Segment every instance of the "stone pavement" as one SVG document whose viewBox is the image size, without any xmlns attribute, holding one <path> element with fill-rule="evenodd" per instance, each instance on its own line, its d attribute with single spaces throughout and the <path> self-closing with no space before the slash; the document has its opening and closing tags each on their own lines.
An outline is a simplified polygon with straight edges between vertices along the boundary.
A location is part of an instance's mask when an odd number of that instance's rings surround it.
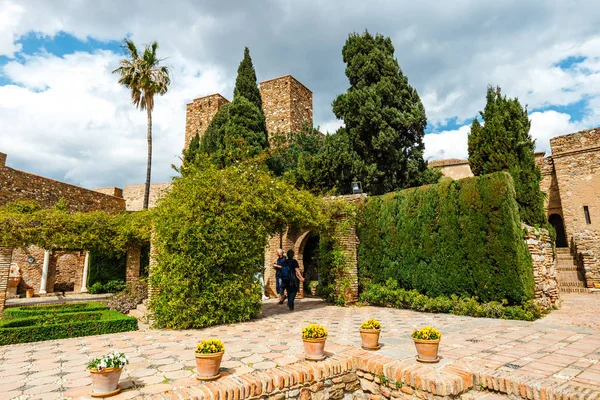
<svg viewBox="0 0 600 400">
<path fill-rule="evenodd" d="M 308 323 L 322 323 L 330 331 L 326 350 L 334 353 L 360 346 L 358 327 L 367 318 L 374 317 L 382 321 L 381 350 L 377 353 L 398 359 L 413 360 L 416 353 L 410 335 L 414 328 L 430 325 L 442 330 L 440 367 L 458 360 L 474 370 L 488 374 L 538 382 L 548 385 L 566 384 L 570 387 L 600 389 L 600 294 L 570 294 L 564 296 L 563 308 L 536 322 L 494 320 L 373 307 L 334 307 L 314 299 L 299 300 L 293 313 L 271 301 L 266 301 L 261 319 L 239 324 L 184 331 L 149 330 L 51 341 L 0 347 L 0 399 L 41 399 L 88 398 L 90 380 L 85 368 L 89 358 L 117 349 L 126 352 L 132 363 L 126 367 L 120 383 L 127 389 L 113 399 L 130 398 L 140 394 L 160 393 L 175 387 L 196 385 L 194 351 L 196 343 L 203 338 L 218 337 L 225 341 L 226 351 L 222 366 L 225 374 L 240 375 L 248 372 L 296 363 L 302 358 L 301 328 Z"/>
</svg>

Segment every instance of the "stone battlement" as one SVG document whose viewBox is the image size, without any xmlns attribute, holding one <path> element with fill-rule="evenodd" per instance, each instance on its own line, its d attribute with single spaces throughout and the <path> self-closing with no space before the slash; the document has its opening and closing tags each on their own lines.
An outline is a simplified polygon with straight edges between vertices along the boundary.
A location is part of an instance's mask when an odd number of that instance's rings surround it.
<svg viewBox="0 0 600 400">
<path fill-rule="evenodd" d="M 5 165 L 7 155 L 0 152 L 0 206 L 18 200 L 27 199 L 36 201 L 44 208 L 53 207 L 62 197 L 66 200 L 70 211 L 80 211 L 85 212 L 101 210 L 109 212 L 118 212 L 126 209 L 124 199 L 102 192 L 95 191 L 11 168 Z"/>
<path fill-rule="evenodd" d="M 259 84 L 269 138 L 278 133 L 298 132 L 307 125 L 312 126 L 313 121 L 312 98 L 312 92 L 299 81 L 290 75 L 279 77 L 264 81 Z M 220 94 L 214 94 L 195 99 L 186 106 L 186 124 L 184 148 L 187 148 L 193 136 L 198 133 L 201 137 L 206 130 L 215 114 L 230 101 Z"/>
<path fill-rule="evenodd" d="M 595 128 L 593 129 L 585 130 L 557 137 L 550 139 L 550 143 L 552 151 L 552 158 L 566 153 L 570 153 L 576 151 L 580 151 L 600 148 L 600 128 Z"/>
</svg>

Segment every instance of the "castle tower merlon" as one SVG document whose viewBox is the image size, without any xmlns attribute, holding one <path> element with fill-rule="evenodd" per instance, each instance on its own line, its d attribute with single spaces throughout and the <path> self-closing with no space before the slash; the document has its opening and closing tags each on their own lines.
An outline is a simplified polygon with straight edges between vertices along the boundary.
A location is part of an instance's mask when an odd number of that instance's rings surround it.
<svg viewBox="0 0 600 400">
<path fill-rule="evenodd" d="M 225 105 L 230 102 L 225 97 L 218 93 L 194 99 L 192 102 L 186 105 L 186 123 L 184 148 L 186 150 L 191 140 L 197 133 L 201 136 L 203 135 L 215 114 Z"/>
</svg>

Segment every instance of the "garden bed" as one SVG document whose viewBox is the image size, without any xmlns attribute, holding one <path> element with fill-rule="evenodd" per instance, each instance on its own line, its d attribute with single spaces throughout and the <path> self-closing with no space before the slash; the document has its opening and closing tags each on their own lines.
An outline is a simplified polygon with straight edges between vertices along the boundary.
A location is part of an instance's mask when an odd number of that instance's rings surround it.
<svg viewBox="0 0 600 400">
<path fill-rule="evenodd" d="M 106 308 L 92 312 L 88 310 L 102 305 L 91 306 L 95 303 L 88 303 L 87 311 L 74 312 L 56 311 L 61 309 L 54 306 L 46 306 L 30 307 L 38 310 L 47 307 L 48 311 L 43 314 L 36 314 L 26 317 L 17 317 L 1 318 L 0 323 L 0 345 L 68 338 L 137 330 L 138 322 L 136 318 L 126 316 L 116 311 L 107 310 Z M 28 307 L 21 307 L 21 313 Z"/>
<path fill-rule="evenodd" d="M 63 313 L 86 312 L 108 310 L 107 306 L 98 302 L 90 302 L 86 303 L 67 303 L 47 305 L 26 306 L 18 307 L 13 307 L 5 309 L 3 313 L 3 318 L 24 318 L 51 313 Z"/>
</svg>

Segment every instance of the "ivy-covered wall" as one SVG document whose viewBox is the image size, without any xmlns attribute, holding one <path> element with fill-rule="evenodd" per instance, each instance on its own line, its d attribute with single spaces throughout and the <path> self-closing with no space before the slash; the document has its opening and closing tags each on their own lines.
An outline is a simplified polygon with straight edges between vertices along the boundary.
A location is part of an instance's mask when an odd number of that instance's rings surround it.
<svg viewBox="0 0 600 400">
<path fill-rule="evenodd" d="M 358 231 L 360 241 L 359 252 L 359 277 L 361 284 L 371 281 L 382 283 L 391 278 L 397 281 L 404 289 L 415 289 L 428 296 L 451 295 L 477 296 L 481 301 L 500 301 L 505 298 L 512 305 L 534 298 L 534 282 L 531 259 L 521 226 L 512 178 L 505 171 L 493 174 L 454 181 L 447 180 L 435 185 L 419 187 L 369 198 L 360 213 Z"/>
</svg>

